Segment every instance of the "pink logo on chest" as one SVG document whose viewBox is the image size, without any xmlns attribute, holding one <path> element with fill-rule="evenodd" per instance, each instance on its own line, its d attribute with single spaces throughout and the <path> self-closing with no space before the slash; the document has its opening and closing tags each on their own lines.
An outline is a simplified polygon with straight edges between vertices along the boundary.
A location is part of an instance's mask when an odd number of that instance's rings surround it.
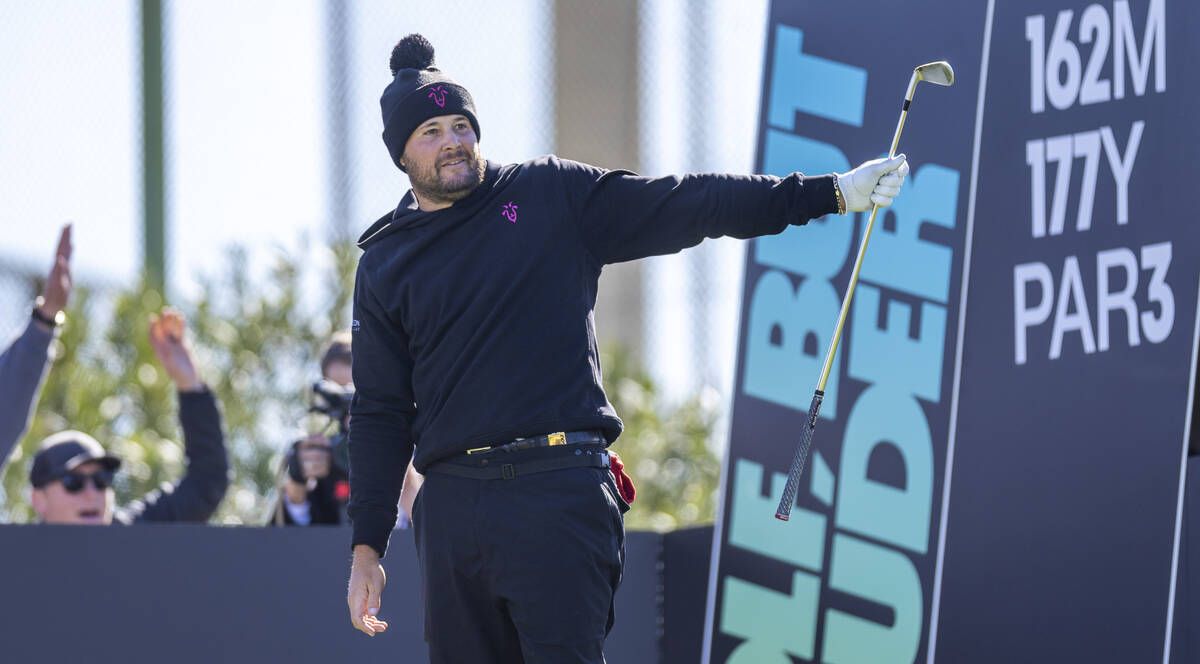
<svg viewBox="0 0 1200 664">
<path fill-rule="evenodd" d="M 502 213 L 511 223 L 516 223 L 517 211 L 518 207 L 515 203 L 510 201 L 503 208 Z"/>
<path fill-rule="evenodd" d="M 430 91 L 430 92 L 427 96 L 433 99 L 439 107 L 444 107 L 446 92 L 440 85 Z"/>
</svg>

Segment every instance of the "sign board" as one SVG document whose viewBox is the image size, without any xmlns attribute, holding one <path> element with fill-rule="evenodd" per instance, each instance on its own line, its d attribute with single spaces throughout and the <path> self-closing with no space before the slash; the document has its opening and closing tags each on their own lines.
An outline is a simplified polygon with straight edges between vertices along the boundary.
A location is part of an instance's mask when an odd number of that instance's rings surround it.
<svg viewBox="0 0 1200 664">
<path fill-rule="evenodd" d="M 1166 661 L 1177 556 L 1183 464 L 1196 351 L 1200 224 L 1191 212 L 1200 88 L 1190 82 L 1200 10 L 1183 1 L 917 2 L 772 3 L 760 118 L 759 172 L 840 172 L 887 151 L 913 66 L 944 58 L 956 68 L 954 87 L 918 86 L 900 144 L 912 169 L 901 196 L 877 219 L 815 432 L 813 448 L 790 522 L 773 518 L 833 329 L 867 214 L 828 217 L 752 243 L 748 249 L 731 433 L 709 590 L 706 662 L 923 662 L 1052 661 Z"/>
</svg>

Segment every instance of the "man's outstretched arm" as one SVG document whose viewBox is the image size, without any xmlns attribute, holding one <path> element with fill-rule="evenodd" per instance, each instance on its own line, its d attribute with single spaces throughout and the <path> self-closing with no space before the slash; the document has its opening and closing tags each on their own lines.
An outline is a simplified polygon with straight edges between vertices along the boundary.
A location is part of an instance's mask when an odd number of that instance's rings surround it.
<svg viewBox="0 0 1200 664">
<path fill-rule="evenodd" d="M 181 426 L 183 430 L 187 468 L 185 475 L 174 487 L 167 485 L 147 496 L 129 508 L 122 520 L 128 522 L 206 522 L 216 510 L 228 487 L 228 460 L 220 415 L 215 397 L 200 379 L 190 347 L 185 338 L 186 325 L 183 316 L 173 309 L 164 309 L 161 315 L 152 315 L 150 322 L 150 342 L 161 365 L 171 378 L 179 393 Z"/>
<path fill-rule="evenodd" d="M 46 281 L 42 296 L 38 301 L 36 312 L 21 335 L 0 354 L 0 466 L 28 427 L 46 374 L 49 361 L 48 349 L 55 332 L 55 324 L 67 302 L 71 289 L 71 276 L 69 263 L 72 250 L 71 239 L 71 225 L 67 224 L 61 230 L 53 265 Z"/>
<path fill-rule="evenodd" d="M 411 384 L 413 367 L 404 331 L 391 323 L 372 292 L 364 257 L 360 264 L 355 285 L 352 332 L 353 338 L 352 372 L 356 391 L 351 410 L 349 442 L 351 496 L 348 511 L 353 527 L 353 561 L 347 595 L 350 619 L 354 627 L 371 636 L 386 629 L 387 624 L 377 618 L 385 579 L 380 560 L 385 554 L 390 534 L 396 522 L 403 478 L 413 450 L 411 423 L 416 411 Z"/>
<path fill-rule="evenodd" d="M 780 233 L 790 225 L 800 225 L 827 214 L 868 209 L 876 201 L 885 206 L 897 195 L 908 169 L 903 155 L 891 160 L 872 160 L 846 173 L 805 176 L 797 172 L 784 177 L 768 175 L 698 174 L 653 178 L 641 177 L 627 171 L 609 171 L 567 160 L 559 160 L 570 205 L 578 213 L 584 244 L 599 265 L 676 252 L 707 239 L 725 236 L 744 239 Z"/>
</svg>

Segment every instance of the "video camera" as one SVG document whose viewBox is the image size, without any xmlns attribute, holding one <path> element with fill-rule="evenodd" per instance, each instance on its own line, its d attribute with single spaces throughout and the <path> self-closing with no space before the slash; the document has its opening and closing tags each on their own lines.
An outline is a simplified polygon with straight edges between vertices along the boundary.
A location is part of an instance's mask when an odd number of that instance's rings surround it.
<svg viewBox="0 0 1200 664">
<path fill-rule="evenodd" d="M 353 385 L 342 386 L 335 382 L 324 379 L 313 383 L 313 402 L 309 409 L 310 413 L 320 413 L 326 415 L 330 420 L 338 422 L 338 433 L 330 437 L 334 465 L 344 473 L 348 474 L 349 469 L 348 442 L 348 429 L 349 413 L 355 392 Z"/>
<path fill-rule="evenodd" d="M 337 422 L 338 432 L 329 436 L 333 468 L 334 472 L 342 476 L 348 476 L 349 469 L 348 442 L 348 428 L 349 412 L 355 391 L 352 385 L 344 387 L 333 381 L 323 379 L 312 384 L 312 401 L 307 412 L 322 414 L 329 418 L 330 423 Z M 288 471 L 294 480 L 301 483 L 305 482 L 298 459 L 299 440 L 293 446 L 288 458 Z"/>
</svg>

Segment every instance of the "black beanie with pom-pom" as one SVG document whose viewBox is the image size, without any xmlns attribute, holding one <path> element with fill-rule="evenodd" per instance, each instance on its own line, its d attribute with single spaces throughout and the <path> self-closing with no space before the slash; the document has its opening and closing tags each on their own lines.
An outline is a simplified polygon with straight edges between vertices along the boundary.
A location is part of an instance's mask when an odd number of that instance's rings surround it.
<svg viewBox="0 0 1200 664">
<path fill-rule="evenodd" d="M 384 127 L 383 140 L 394 162 L 402 171 L 401 158 L 407 140 L 420 124 L 433 117 L 460 114 L 468 118 L 478 139 L 480 132 L 472 97 L 467 90 L 434 67 L 434 48 L 421 34 L 410 34 L 399 41 L 393 49 L 389 64 L 395 79 L 384 89 L 380 102 Z"/>
</svg>

